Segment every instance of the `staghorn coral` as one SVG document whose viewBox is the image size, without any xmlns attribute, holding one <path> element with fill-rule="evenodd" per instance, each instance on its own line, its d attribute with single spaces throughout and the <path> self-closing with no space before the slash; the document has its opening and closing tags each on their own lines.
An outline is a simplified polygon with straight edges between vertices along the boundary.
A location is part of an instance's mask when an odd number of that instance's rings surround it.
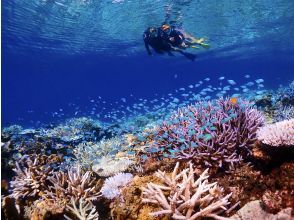
<svg viewBox="0 0 294 220">
<path fill-rule="evenodd" d="M 47 189 L 49 182 L 49 178 L 53 176 L 53 170 L 54 166 L 60 162 L 61 158 L 55 155 L 45 156 L 38 155 L 36 156 L 29 156 L 23 159 L 21 162 L 24 166 L 22 168 L 19 163 L 16 162 L 16 168 L 13 169 L 16 174 L 15 179 L 10 182 L 12 188 L 12 192 L 11 196 L 17 200 L 24 198 L 24 199 L 33 198 L 40 196 L 43 192 L 43 191 Z"/>
<path fill-rule="evenodd" d="M 289 119 L 291 120 L 286 120 L 272 124 L 267 125 L 261 128 L 257 131 L 257 136 L 258 140 L 267 145 L 278 147 L 279 146 L 293 146 L 294 144 L 294 119 Z"/>
<path fill-rule="evenodd" d="M 86 201 L 82 198 L 78 200 L 78 207 L 76 206 L 76 202 L 72 197 L 71 202 L 69 205 L 66 205 L 66 209 L 76 216 L 79 220 L 95 220 L 99 219 L 99 215 L 95 207 L 90 201 Z M 64 215 L 65 219 L 70 220 L 72 220 L 72 218 L 71 218 L 66 215 Z"/>
<path fill-rule="evenodd" d="M 89 201 L 97 200 L 100 196 L 97 186 L 98 182 L 94 179 L 91 178 L 91 172 L 87 170 L 84 174 L 79 165 L 75 167 L 71 167 L 67 172 L 56 172 L 53 176 L 49 178 L 49 180 L 53 186 L 50 186 L 43 196 L 44 200 L 55 201 L 60 201 L 60 203 L 67 204 L 73 198 L 77 200 L 82 198 L 87 201 L 91 200 Z"/>
<path fill-rule="evenodd" d="M 256 132 L 259 127 L 263 125 L 264 119 L 261 113 L 252 107 L 248 102 L 240 100 L 235 104 L 228 99 L 221 99 L 210 102 L 201 102 L 180 109 L 171 115 L 170 118 L 159 125 L 156 132 L 154 132 L 154 139 L 151 143 L 147 144 L 147 155 L 155 157 L 166 157 L 184 159 L 193 159 L 194 164 L 199 164 L 205 167 L 220 167 L 228 170 L 232 170 L 242 161 L 244 156 L 251 154 L 251 150 L 253 145 L 256 140 Z"/>
<path fill-rule="evenodd" d="M 133 178 L 133 175 L 129 173 L 119 173 L 114 176 L 106 179 L 104 184 L 101 189 L 102 196 L 108 199 L 113 199 L 121 194 L 119 188 L 124 186 L 130 182 Z"/>
<path fill-rule="evenodd" d="M 220 214 L 226 210 L 229 212 L 234 206 L 228 211 L 226 207 L 230 204 L 229 199 L 231 197 L 231 193 L 223 197 L 223 189 L 218 186 L 216 182 L 212 183 L 208 183 L 208 168 L 201 174 L 197 180 L 194 179 L 194 170 L 191 162 L 188 169 L 185 169 L 178 173 L 179 163 L 178 161 L 170 177 L 166 173 L 159 170 L 154 174 L 164 182 L 164 185 L 160 185 L 148 182 L 147 187 L 143 187 L 143 194 L 142 203 L 151 203 L 159 206 L 161 210 L 149 214 L 153 216 L 165 215 L 169 216 L 173 219 L 187 219 L 191 220 L 200 218 L 201 217 L 212 217 L 217 218 Z"/>
</svg>

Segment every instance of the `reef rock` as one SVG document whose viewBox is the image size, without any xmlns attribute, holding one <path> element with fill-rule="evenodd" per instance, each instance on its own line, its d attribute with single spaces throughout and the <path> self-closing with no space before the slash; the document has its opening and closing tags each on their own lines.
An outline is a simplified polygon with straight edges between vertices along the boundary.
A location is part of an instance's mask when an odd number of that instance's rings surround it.
<svg viewBox="0 0 294 220">
<path fill-rule="evenodd" d="M 248 203 L 236 213 L 236 214 L 229 218 L 229 219 L 236 220 L 249 220 L 253 219 L 268 220 L 289 220 L 293 219 L 291 216 L 292 208 L 287 208 L 282 210 L 278 213 L 276 215 L 268 213 L 262 209 L 262 204 L 259 200 L 255 200 Z"/>
</svg>

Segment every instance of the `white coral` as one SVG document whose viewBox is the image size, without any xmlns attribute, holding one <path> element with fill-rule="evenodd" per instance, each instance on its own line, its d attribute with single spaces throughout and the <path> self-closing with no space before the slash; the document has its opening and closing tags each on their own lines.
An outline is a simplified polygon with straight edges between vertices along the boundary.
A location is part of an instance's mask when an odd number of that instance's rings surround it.
<svg viewBox="0 0 294 220">
<path fill-rule="evenodd" d="M 77 208 L 74 198 L 71 199 L 71 203 L 70 205 L 66 205 L 66 208 L 70 211 L 80 220 L 95 220 L 99 219 L 99 215 L 96 209 L 90 201 L 86 201 L 80 198 L 78 202 L 79 204 Z M 71 218 L 65 215 L 63 216 L 68 220 L 72 220 Z"/>
<path fill-rule="evenodd" d="M 257 138 L 263 143 L 272 146 L 293 146 L 294 144 L 294 119 L 289 119 L 291 120 L 286 120 L 265 126 L 261 128 L 257 131 Z"/>
<path fill-rule="evenodd" d="M 115 159 L 108 156 L 101 158 L 98 163 L 97 163 L 92 166 L 92 170 L 100 176 L 107 177 L 113 175 L 117 173 L 122 172 L 128 169 L 130 165 L 134 164 L 134 161 L 131 160 L 127 158 L 117 158 Z"/>
<path fill-rule="evenodd" d="M 184 170 L 179 173 L 178 172 L 179 163 L 177 163 L 170 178 L 165 172 L 157 171 L 155 175 L 159 178 L 164 181 L 164 185 L 160 185 L 152 183 L 148 183 L 146 188 L 143 186 L 143 195 L 142 202 L 155 204 L 160 206 L 161 210 L 149 214 L 153 216 L 166 215 L 173 217 L 171 219 L 181 219 L 192 220 L 197 219 L 200 217 L 205 217 L 222 218 L 218 215 L 227 210 L 226 206 L 230 204 L 228 200 L 232 194 L 222 196 L 224 190 L 215 183 L 208 183 L 208 168 L 201 174 L 197 180 L 194 179 L 194 172 L 191 162 L 189 168 Z"/>
<path fill-rule="evenodd" d="M 126 185 L 133 179 L 133 175 L 129 173 L 119 173 L 114 176 L 106 179 L 104 184 L 100 191 L 105 198 L 109 199 L 113 199 L 118 196 L 120 195 L 120 188 Z"/>
</svg>

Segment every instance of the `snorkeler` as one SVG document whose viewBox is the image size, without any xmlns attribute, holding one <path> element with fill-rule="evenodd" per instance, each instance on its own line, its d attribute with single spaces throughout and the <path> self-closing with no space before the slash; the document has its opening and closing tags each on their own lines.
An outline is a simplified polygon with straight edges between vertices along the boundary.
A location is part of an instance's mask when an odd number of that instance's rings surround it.
<svg viewBox="0 0 294 220">
<path fill-rule="evenodd" d="M 144 44 L 145 42 L 145 47 L 149 55 L 153 54 L 152 53 L 149 47 L 150 45 L 154 50 L 154 51 L 160 54 L 168 53 L 171 56 L 173 56 L 172 51 L 178 52 L 185 56 L 187 58 L 193 61 L 195 60 L 196 56 L 196 55 L 184 52 L 180 49 L 176 47 L 175 47 L 168 41 L 164 38 L 162 33 L 161 28 L 152 27 L 148 27 L 143 34 Z"/>
<path fill-rule="evenodd" d="M 165 51 L 166 52 L 170 53 L 170 55 L 172 55 L 171 52 L 170 52 L 172 49 L 170 44 L 162 39 L 159 34 L 158 29 L 159 28 L 154 27 L 150 27 L 144 32 L 143 36 L 145 47 L 149 55 L 151 55 L 152 54 L 150 49 L 149 46 L 151 46 L 157 53 L 161 53 L 162 55 Z"/>
<path fill-rule="evenodd" d="M 195 45 L 197 45 L 201 46 L 207 49 L 209 48 L 209 46 L 206 42 L 205 44 L 205 39 L 203 38 L 198 39 L 183 31 L 178 29 L 174 26 L 170 26 L 169 24 L 165 23 L 164 22 L 160 28 L 160 34 L 162 39 L 169 43 L 174 47 L 181 48 L 181 49 L 192 48 L 199 48 Z"/>
</svg>

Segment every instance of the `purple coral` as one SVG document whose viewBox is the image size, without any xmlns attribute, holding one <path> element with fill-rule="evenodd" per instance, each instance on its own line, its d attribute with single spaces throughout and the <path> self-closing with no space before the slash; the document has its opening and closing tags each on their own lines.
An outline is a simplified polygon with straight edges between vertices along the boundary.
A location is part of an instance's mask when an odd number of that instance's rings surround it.
<svg viewBox="0 0 294 220">
<path fill-rule="evenodd" d="M 243 157 L 251 153 L 251 149 L 256 140 L 256 132 L 259 127 L 263 125 L 264 119 L 261 113 L 250 105 L 251 104 L 240 99 L 236 104 L 229 99 L 220 99 L 209 102 L 201 102 L 180 109 L 171 115 L 170 118 L 158 126 L 157 130 L 154 134 L 154 141 L 149 145 L 147 149 L 151 156 L 160 156 L 184 159 L 193 159 L 195 164 L 201 164 L 207 167 L 220 167 L 231 170 L 235 168 L 235 165 L 241 162 Z"/>
</svg>

